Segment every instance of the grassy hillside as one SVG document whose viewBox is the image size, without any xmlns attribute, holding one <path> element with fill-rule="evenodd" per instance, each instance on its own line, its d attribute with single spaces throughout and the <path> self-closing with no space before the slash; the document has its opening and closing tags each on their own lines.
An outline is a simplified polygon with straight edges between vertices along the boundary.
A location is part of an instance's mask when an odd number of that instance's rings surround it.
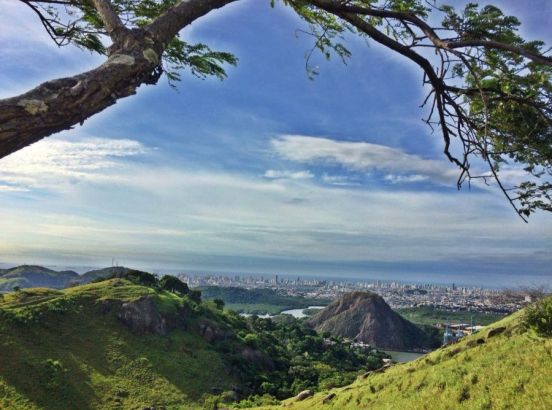
<svg viewBox="0 0 552 410">
<path fill-rule="evenodd" d="M 350 386 L 319 393 L 303 401 L 291 399 L 284 403 L 286 409 L 355 409 L 450 409 L 455 408 L 478 409 L 552 409 L 552 338 L 538 335 L 535 331 L 527 328 L 522 321 L 524 312 L 518 312 L 455 344 L 439 349 L 412 362 L 394 366 L 381 373 L 374 372 L 359 378 Z M 548 309 L 547 327 L 551 327 L 552 309 Z M 329 394 L 336 394 L 324 403 Z M 547 306 L 552 307 L 552 299 Z M 281 407 L 264 407 L 276 409 Z"/>
<path fill-rule="evenodd" d="M 151 334 L 137 337 L 118 321 L 114 311 L 101 313 L 106 305 L 102 300 L 117 304 L 144 296 L 151 296 L 161 309 L 170 311 L 182 305 L 182 299 L 173 294 L 161 292 L 123 280 L 117 279 L 58 291 L 47 289 L 32 289 L 4 295 L 0 306 L 0 408 L 13 409 L 36 409 L 141 408 L 179 403 L 187 408 L 199 407 L 201 397 L 212 389 L 229 390 L 235 381 L 229 376 L 220 357 L 197 332 L 175 329 L 166 336 Z M 192 327 L 197 318 L 190 316 L 186 326 Z"/>
<path fill-rule="evenodd" d="M 249 402 L 272 403 L 291 396 L 306 388 L 315 390 L 349 384 L 364 370 L 381 368 L 385 354 L 370 352 L 335 339 L 329 345 L 303 322 L 286 316 L 277 321 L 255 317 L 243 318 L 233 311 L 223 310 L 220 303 L 201 301 L 198 292 L 192 291 L 176 278 L 167 276 L 159 279 L 148 273 L 130 270 L 116 273 L 117 277 L 61 290 L 42 288 L 25 289 L 0 295 L 0 409 L 213 409 L 220 404 L 246 398 Z"/>
</svg>

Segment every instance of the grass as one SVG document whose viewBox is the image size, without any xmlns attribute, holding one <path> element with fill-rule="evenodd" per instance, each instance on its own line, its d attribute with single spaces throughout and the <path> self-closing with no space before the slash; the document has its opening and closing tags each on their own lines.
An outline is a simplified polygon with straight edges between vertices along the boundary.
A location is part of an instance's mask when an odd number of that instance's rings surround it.
<svg viewBox="0 0 552 410">
<path fill-rule="evenodd" d="M 202 398 L 214 388 L 228 391 L 234 382 L 226 372 L 221 358 L 197 333 L 180 329 L 172 331 L 166 336 L 149 335 L 137 337 L 118 322 L 114 312 L 100 313 L 102 299 L 120 303 L 155 293 L 152 289 L 132 284 L 124 280 L 112 280 L 58 291 L 47 289 L 30 289 L 4 295 L 0 302 L 0 409 L 139 409 L 151 406 L 173 408 L 202 408 Z M 156 303 L 161 310 L 174 310 L 183 299 L 162 291 L 157 295 Z M 189 326 L 195 325 L 190 317 Z"/>
<path fill-rule="evenodd" d="M 274 315 L 278 314 L 282 311 L 291 309 L 294 307 L 289 306 L 269 304 L 255 303 L 251 304 L 245 303 L 230 303 L 226 305 L 225 304 L 226 308 L 242 313 L 257 314 L 269 314 Z"/>
<path fill-rule="evenodd" d="M 453 323 L 471 323 L 472 317 L 474 325 L 481 325 L 485 326 L 495 322 L 504 318 L 506 315 L 475 312 L 463 311 L 453 312 L 436 309 L 432 307 L 416 307 L 414 308 L 404 308 L 396 309 L 394 310 L 408 320 L 418 324 L 429 325 L 434 325 L 438 323 L 445 323 L 449 321 Z"/>
<path fill-rule="evenodd" d="M 326 391 L 300 402 L 291 399 L 284 402 L 286 408 L 291 410 L 310 409 L 453 409 L 457 408 L 476 409 L 513 409 L 517 408 L 552 409 L 552 339 L 539 336 L 532 330 L 528 330 L 522 323 L 523 312 L 518 312 L 453 345 L 439 349 L 412 362 L 393 366 L 383 373 L 373 373 L 364 378 L 360 377 L 350 386 L 332 390 L 337 395 L 328 403 L 323 405 L 323 400 L 331 391 Z M 501 334 L 488 338 L 489 330 L 501 327 L 507 328 Z M 281 406 L 269 406 L 262 409 L 281 409 Z"/>
<path fill-rule="evenodd" d="M 0 295 L 0 409 L 141 409 L 145 408 L 190 409 L 207 408 L 205 402 L 213 399 L 212 390 L 227 391 L 238 381 L 229 376 L 221 354 L 199 336 L 197 329 L 198 321 L 207 319 L 216 321 L 221 312 L 211 307 L 211 302 L 203 304 L 199 312 L 187 298 L 133 284 L 123 278 L 61 290 L 36 288 Z M 525 312 L 518 312 L 499 321 L 453 345 L 439 349 L 412 362 L 393 366 L 382 373 L 373 372 L 348 386 L 321 392 L 301 402 L 291 399 L 284 401 L 285 408 L 293 410 L 310 409 L 481 409 L 552 408 L 552 338 L 541 334 L 526 325 Z M 105 310 L 106 300 L 112 307 L 144 296 L 153 297 L 159 311 L 169 313 L 186 312 L 182 325 L 163 337 L 155 335 L 136 336 L 118 321 L 115 308 Z M 336 394 L 327 404 L 322 401 L 330 392 Z M 489 331 L 500 328 L 504 330 L 491 338 Z M 256 409 L 282 409 L 281 404 Z"/>
</svg>

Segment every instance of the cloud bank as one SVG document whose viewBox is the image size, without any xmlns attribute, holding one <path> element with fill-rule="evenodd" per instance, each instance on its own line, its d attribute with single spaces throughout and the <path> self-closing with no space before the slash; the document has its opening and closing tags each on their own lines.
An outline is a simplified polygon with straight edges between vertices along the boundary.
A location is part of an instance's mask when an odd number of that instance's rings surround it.
<svg viewBox="0 0 552 410">
<path fill-rule="evenodd" d="M 264 175 L 207 169 L 190 169 L 178 162 L 166 163 L 168 152 L 158 156 L 154 150 L 135 140 L 125 139 L 85 138 L 76 141 L 44 140 L 10 157 L 0 172 L 0 184 L 10 188 L 0 190 L 1 231 L 0 254 L 7 260 L 29 261 L 29 256 L 77 261 L 99 260 L 108 261 L 114 256 L 123 262 L 188 267 L 201 256 L 203 268 L 239 257 L 244 268 L 249 260 L 268 260 L 266 269 L 276 270 L 279 260 L 295 260 L 296 265 L 330 263 L 339 271 L 339 260 L 345 270 L 347 266 L 405 266 L 446 265 L 450 260 L 459 261 L 466 255 L 478 260 L 505 255 L 528 259 L 534 254 L 546 252 L 552 234 L 546 223 L 521 224 L 502 201 L 487 193 L 414 191 L 402 189 L 398 186 L 363 188 L 339 176 L 322 174 L 323 184 L 308 171 L 267 171 Z M 325 154 L 289 153 L 297 158 L 326 158 L 330 156 L 326 147 Z M 365 152 L 358 161 L 365 170 L 371 156 Z M 333 149 L 331 158 L 340 158 Z M 337 144 L 323 142 L 330 148 Z"/>
<path fill-rule="evenodd" d="M 453 184 L 459 171 L 441 161 L 426 158 L 416 155 L 409 154 L 400 149 L 378 144 L 366 142 L 351 142 L 319 137 L 296 135 L 284 135 L 271 140 L 271 145 L 274 152 L 282 158 L 293 162 L 305 164 L 322 164 L 338 165 L 350 171 L 363 172 L 380 172 L 385 175 L 385 179 L 393 183 L 404 182 L 417 182 L 429 180 L 447 185 Z"/>
</svg>

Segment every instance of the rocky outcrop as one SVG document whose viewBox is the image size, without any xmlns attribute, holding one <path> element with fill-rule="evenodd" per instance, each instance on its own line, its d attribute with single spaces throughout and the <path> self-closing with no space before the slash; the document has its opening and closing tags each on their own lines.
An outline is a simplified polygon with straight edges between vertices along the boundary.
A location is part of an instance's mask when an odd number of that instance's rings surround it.
<svg viewBox="0 0 552 410">
<path fill-rule="evenodd" d="M 507 329 L 504 327 L 497 327 L 490 330 L 487 335 L 487 339 L 490 338 L 494 337 L 504 332 Z"/>
<path fill-rule="evenodd" d="M 295 399 L 296 401 L 300 401 L 304 400 L 309 397 L 313 396 L 313 392 L 310 390 L 305 390 L 301 392 L 295 396 Z"/>
<path fill-rule="evenodd" d="M 140 335 L 151 334 L 165 335 L 167 331 L 166 320 L 158 311 L 152 298 L 148 297 L 142 297 L 134 301 L 123 303 L 117 315 L 118 319 L 129 328 L 132 332 Z"/>
<path fill-rule="evenodd" d="M 210 343 L 217 341 L 226 339 L 227 335 L 225 331 L 219 327 L 219 326 L 209 322 L 204 322 L 200 324 L 199 332 L 201 336 L 205 340 Z"/>
<path fill-rule="evenodd" d="M 249 347 L 245 347 L 241 352 L 241 356 L 249 362 L 262 369 L 271 371 L 275 369 L 275 365 L 272 359 L 266 354 L 260 351 L 253 349 Z"/>
<path fill-rule="evenodd" d="M 327 404 L 331 401 L 336 397 L 336 394 L 334 393 L 329 393 L 322 399 L 323 404 Z"/>
<path fill-rule="evenodd" d="M 432 340 L 424 331 L 392 310 L 382 297 L 374 293 L 366 292 L 352 292 L 345 295 L 312 317 L 308 322 L 320 333 L 328 332 L 334 335 L 369 344 L 374 347 L 381 349 L 408 351 L 432 348 Z"/>
</svg>

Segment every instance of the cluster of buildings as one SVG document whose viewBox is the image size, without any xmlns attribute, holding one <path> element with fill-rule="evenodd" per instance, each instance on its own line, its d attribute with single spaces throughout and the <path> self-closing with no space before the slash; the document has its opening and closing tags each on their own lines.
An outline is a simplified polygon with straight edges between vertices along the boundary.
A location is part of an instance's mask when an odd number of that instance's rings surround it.
<svg viewBox="0 0 552 410">
<path fill-rule="evenodd" d="M 353 291 L 371 291 L 381 295 L 392 308 L 407 308 L 428 306 L 447 311 L 466 311 L 507 314 L 520 309 L 532 299 L 523 291 L 515 292 L 477 287 L 458 286 L 453 283 L 449 285 L 403 283 L 396 281 L 368 280 L 338 280 L 294 277 L 274 275 L 206 274 L 195 274 L 183 273 L 178 276 L 191 287 L 208 286 L 241 287 L 250 289 L 261 288 L 271 288 L 291 296 L 301 296 L 324 299 L 334 299 L 345 293 Z"/>
</svg>

